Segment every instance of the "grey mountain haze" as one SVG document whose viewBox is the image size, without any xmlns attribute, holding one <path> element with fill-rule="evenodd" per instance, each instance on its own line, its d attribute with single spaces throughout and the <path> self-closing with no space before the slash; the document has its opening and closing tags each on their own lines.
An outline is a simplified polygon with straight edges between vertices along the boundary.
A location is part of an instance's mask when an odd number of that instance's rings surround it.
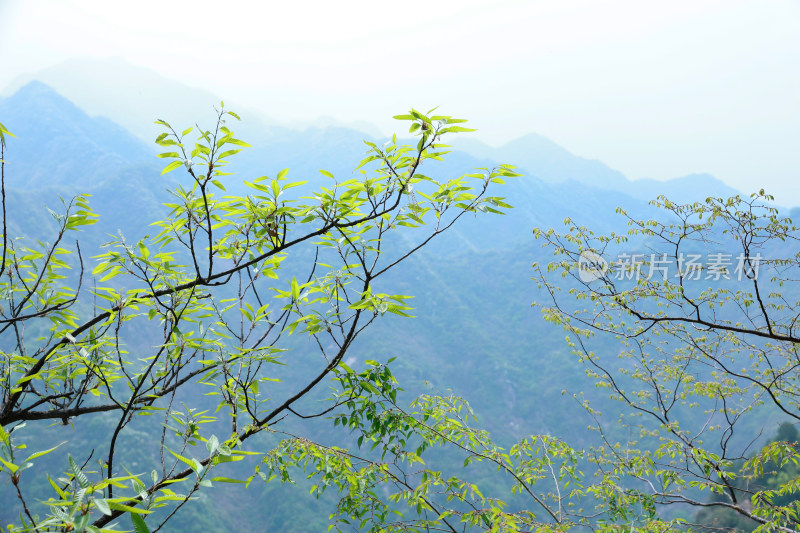
<svg viewBox="0 0 800 533">
<path fill-rule="evenodd" d="M 220 97 L 209 91 L 193 87 L 160 75 L 149 69 L 133 65 L 119 58 L 73 60 L 20 77 L 2 91 L 3 95 L 11 95 L 32 80 L 39 80 L 49 85 L 89 114 L 107 117 L 148 144 L 161 130 L 152 123 L 157 118 L 163 118 L 181 129 L 209 118 L 213 107 L 219 104 Z M 511 163 L 527 173 L 549 183 L 558 183 L 572 180 L 589 187 L 617 191 L 641 200 L 649 200 L 661 193 L 680 201 L 701 200 L 708 196 L 728 196 L 739 192 L 708 174 L 688 176 L 669 181 L 641 180 L 632 181 L 600 161 L 577 156 L 546 137 L 532 133 L 496 148 L 465 136 L 456 140 L 454 147 L 479 160 Z M 327 130 L 335 130 L 345 143 L 327 142 L 329 146 L 354 147 L 347 139 L 380 138 L 380 131 L 373 125 L 366 123 L 343 123 L 330 117 L 323 117 L 311 123 L 280 124 L 259 111 L 238 106 L 232 101 L 227 106 L 237 111 L 244 120 L 237 125 L 237 134 L 252 144 L 261 143 L 281 160 L 285 151 L 300 157 L 296 144 L 300 137 L 314 136 L 330 138 L 333 132 L 323 133 Z M 307 156 L 299 159 L 300 164 L 309 161 Z"/>
</svg>

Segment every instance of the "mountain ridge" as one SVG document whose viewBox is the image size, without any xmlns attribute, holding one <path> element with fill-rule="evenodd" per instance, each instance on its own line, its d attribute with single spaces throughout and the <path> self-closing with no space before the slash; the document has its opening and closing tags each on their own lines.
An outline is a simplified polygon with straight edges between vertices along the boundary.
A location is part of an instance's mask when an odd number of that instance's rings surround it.
<svg viewBox="0 0 800 533">
<path fill-rule="evenodd" d="M 91 115 L 105 116 L 147 142 L 161 132 L 152 122 L 159 117 L 182 129 L 208 115 L 207 110 L 220 103 L 220 99 L 209 91 L 192 87 L 116 58 L 66 62 L 19 79 L 4 89 L 3 94 L 20 87 L 26 80 L 34 78 L 51 81 L 55 89 Z M 455 140 L 452 147 L 475 158 L 513 164 L 526 173 L 549 183 L 564 183 L 572 180 L 593 188 L 614 190 L 641 200 L 651 200 L 665 190 L 668 196 L 679 201 L 698 201 L 710 196 L 725 196 L 739 192 L 716 178 L 678 181 L 630 180 L 622 173 L 597 160 L 581 157 L 542 135 L 530 133 L 496 148 L 466 136 Z M 376 138 L 377 129 L 370 125 L 347 123 L 324 117 L 308 123 L 280 124 L 258 111 L 236 107 L 243 119 L 236 127 L 240 138 L 272 145 L 277 144 L 298 154 L 288 142 L 330 130 L 347 133 L 343 137 Z M 333 149 L 337 143 L 333 142 L 330 133 L 321 145 Z M 346 152 L 352 156 L 352 150 L 348 144 Z M 277 159 L 285 159 L 280 152 Z M 302 164 L 303 159 L 295 157 Z"/>
<path fill-rule="evenodd" d="M 8 174 L 8 186 L 32 189 L 60 186 L 94 187 L 129 165 L 153 160 L 155 151 L 110 119 L 103 117 L 90 117 L 83 110 L 42 82 L 32 81 L 7 98 L 0 99 L 0 114 L 4 124 L 15 136 L 7 140 L 8 148 L 6 158 Z M 81 154 L 81 160 L 65 157 L 66 153 Z M 16 162 L 26 162 L 18 166 Z"/>
</svg>

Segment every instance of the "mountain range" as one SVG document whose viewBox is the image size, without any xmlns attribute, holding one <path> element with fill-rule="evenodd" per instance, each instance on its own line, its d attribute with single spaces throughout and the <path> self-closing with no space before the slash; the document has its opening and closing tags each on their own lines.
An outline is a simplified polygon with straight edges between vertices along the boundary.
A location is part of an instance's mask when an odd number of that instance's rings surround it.
<svg viewBox="0 0 800 533">
<path fill-rule="evenodd" d="M 186 127 L 211 116 L 212 108 L 218 105 L 222 98 L 207 90 L 193 87 L 117 58 L 73 60 L 18 78 L 0 93 L 8 98 L 32 81 L 40 81 L 47 84 L 92 116 L 107 117 L 148 144 L 160 131 L 153 123 L 156 118 L 162 118 L 180 127 Z M 739 192 L 709 174 L 695 174 L 665 181 L 643 179 L 631 181 L 621 173 L 598 161 L 577 156 L 545 137 L 532 133 L 497 148 L 467 137 L 458 139 L 455 148 L 477 159 L 509 162 L 548 183 L 558 183 L 572 180 L 591 187 L 618 191 L 642 200 L 650 200 L 660 193 L 678 201 L 702 199 L 708 196 L 730 196 Z M 254 141 L 263 141 L 263 147 L 273 147 L 272 153 L 299 146 L 301 137 L 323 137 L 322 145 L 334 137 L 344 140 L 337 148 L 359 147 L 350 143 L 351 138 L 379 139 L 382 135 L 374 125 L 362 122 L 344 123 L 326 116 L 310 123 L 282 124 L 258 111 L 228 102 L 244 119 L 238 126 L 240 136 L 255 145 Z M 325 157 L 329 163 L 338 162 L 339 158 Z M 294 159 L 307 160 L 307 154 L 294 154 L 300 157 Z M 341 161 L 351 161 L 346 153 L 341 156 Z"/>
</svg>

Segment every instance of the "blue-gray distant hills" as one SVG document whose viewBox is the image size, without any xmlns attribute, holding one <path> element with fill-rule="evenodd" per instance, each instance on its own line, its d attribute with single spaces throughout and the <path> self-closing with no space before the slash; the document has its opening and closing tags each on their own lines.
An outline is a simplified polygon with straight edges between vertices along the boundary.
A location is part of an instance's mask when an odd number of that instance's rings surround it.
<svg viewBox="0 0 800 533">
<path fill-rule="evenodd" d="M 710 196 L 729 197 L 740 192 L 708 174 L 695 174 L 664 181 L 648 179 L 629 180 L 620 172 L 595 159 L 588 159 L 575 155 L 546 137 L 532 133 L 495 148 L 475 140 L 461 139 L 455 142 L 455 147 L 476 156 L 492 160 L 510 161 L 524 170 L 548 183 L 561 183 L 567 181 L 574 181 L 589 187 L 618 191 L 635 198 L 648 201 L 662 194 L 674 201 L 683 202 L 700 201 Z"/>
<path fill-rule="evenodd" d="M 146 216 L 155 219 L 162 212 L 160 205 L 167 197 L 165 190 L 176 182 L 180 170 L 163 177 L 159 173 L 165 162 L 154 157 L 157 147 L 102 116 L 93 117 L 41 81 L 30 81 L 8 97 L 0 99 L 0 118 L 17 137 L 9 140 L 7 185 L 16 195 L 19 220 L 28 220 L 34 205 L 53 205 L 55 197 L 87 192 L 95 196 L 94 202 L 113 232 Z M 632 214 L 647 214 L 647 202 L 662 193 L 679 202 L 701 201 L 708 196 L 729 196 L 737 192 L 709 175 L 694 175 L 667 181 L 643 180 L 629 181 L 624 175 L 599 161 L 581 158 L 542 136 L 530 134 L 496 149 L 462 135 L 453 137 L 455 149 L 443 164 L 433 163 L 424 171 L 432 175 L 451 176 L 502 163 L 515 164 L 526 177 L 512 181 L 497 192 L 516 207 L 508 216 L 496 218 L 488 230 L 482 218 L 465 222 L 439 245 L 447 251 L 509 249 L 528 241 L 532 226 L 560 226 L 567 216 L 602 231 L 610 231 L 618 222 L 613 215 L 615 207 L 624 205 Z M 243 115 L 243 122 L 230 124 L 239 136 L 254 146 L 238 155 L 229 169 L 237 174 L 224 181 L 230 193 L 244 193 L 241 182 L 289 168 L 292 179 L 310 181 L 309 188 L 325 182 L 317 170 L 326 168 L 342 179 L 352 177 L 354 168 L 365 152 L 364 138 L 380 142 L 361 131 L 337 125 L 296 129 L 268 122 L 264 117 Z M 136 98 L 137 89 L 130 76 L 118 75 L 129 84 L 114 85 L 113 77 L 100 86 L 119 90 L 119 112 L 108 106 L 104 110 L 129 118 L 126 102 Z M 176 130 L 198 123 L 205 126 L 214 118 L 211 102 L 206 109 L 194 109 L 195 121 L 174 122 Z M 152 109 L 149 124 L 158 118 L 182 120 L 190 114 L 189 109 Z M 181 90 L 189 91 L 189 102 L 211 100 L 211 95 L 197 93 L 174 82 L 169 102 L 175 102 Z M 90 98 L 97 88 L 88 84 L 83 99 Z M 169 87 L 169 81 L 159 77 L 159 87 Z M 97 95 L 97 102 L 109 98 Z"/>
<path fill-rule="evenodd" d="M 366 137 L 375 138 L 375 128 L 368 124 L 344 124 L 325 118 L 301 127 L 287 127 L 258 111 L 248 109 L 206 90 L 190 86 L 119 58 L 76 59 L 18 78 L 0 94 L 8 94 L 20 90 L 33 80 L 45 82 L 92 116 L 106 116 L 149 145 L 159 129 L 152 122 L 157 118 L 163 118 L 182 128 L 211 120 L 214 107 L 222 98 L 244 118 L 237 126 L 240 136 L 266 152 L 243 154 L 242 168 L 258 171 L 258 164 L 250 168 L 248 159 L 264 163 L 263 155 L 268 154 L 275 165 L 293 163 L 292 170 L 299 172 L 309 171 L 324 158 L 327 169 L 346 171 L 363 150 L 360 140 Z M 466 135 L 458 137 L 454 144 L 455 148 L 479 160 L 510 162 L 548 184 L 574 181 L 593 188 L 613 190 L 641 200 L 651 200 L 660 193 L 678 201 L 701 200 L 708 196 L 728 196 L 739 192 L 708 174 L 692 175 L 664 181 L 642 179 L 632 180 L 598 160 L 583 158 L 541 135 L 531 133 L 495 149 Z"/>
<path fill-rule="evenodd" d="M 35 189 L 63 185 L 93 188 L 133 164 L 143 162 L 153 163 L 155 150 L 106 117 L 89 117 L 80 109 L 48 86 L 38 81 L 32 81 L 8 98 L 0 99 L 0 114 L 3 123 L 17 138 L 9 138 L 9 186 L 19 184 L 28 189 Z"/>
</svg>

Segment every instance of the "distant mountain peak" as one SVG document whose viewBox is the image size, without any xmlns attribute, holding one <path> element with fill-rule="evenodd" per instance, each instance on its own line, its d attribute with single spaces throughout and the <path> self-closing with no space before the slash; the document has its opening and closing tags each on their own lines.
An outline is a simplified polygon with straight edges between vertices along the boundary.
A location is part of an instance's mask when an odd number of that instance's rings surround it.
<svg viewBox="0 0 800 533">
<path fill-rule="evenodd" d="M 572 180 L 591 187 L 623 190 L 630 182 L 623 174 L 597 160 L 587 159 L 576 155 L 547 137 L 536 133 L 529 133 L 496 148 L 471 140 L 453 143 L 456 148 L 462 147 L 467 151 L 476 155 L 517 166 L 520 170 L 550 183 L 559 183 Z"/>
<path fill-rule="evenodd" d="M 632 181 L 626 193 L 632 196 L 644 200 L 652 200 L 661 194 L 673 201 L 680 203 L 686 203 L 696 201 L 701 201 L 710 196 L 727 198 L 741 193 L 739 191 L 729 186 L 719 179 L 708 173 L 694 173 L 668 180 L 657 180 L 645 178 Z"/>
<path fill-rule="evenodd" d="M 708 173 L 696 173 L 669 180 L 638 179 L 633 181 L 629 180 L 621 173 L 607 166 L 599 160 L 580 157 L 545 136 L 535 133 L 529 133 L 496 148 L 472 139 L 459 140 L 453 144 L 456 148 L 480 157 L 517 166 L 519 170 L 553 184 L 568 184 L 587 186 L 596 189 L 606 189 L 620 192 L 643 201 L 649 201 L 662 194 L 674 201 L 683 202 L 702 201 L 709 196 L 730 197 L 739 192 Z"/>
<path fill-rule="evenodd" d="M 9 165 L 9 186 L 30 189 L 58 186 L 78 187 L 84 190 L 97 185 L 132 164 L 147 160 L 152 161 L 153 150 L 115 123 L 103 117 L 92 118 L 53 88 L 39 80 L 31 80 L 9 97 L 0 99 L 0 115 L 4 125 L 16 136 L 8 141 L 9 148 L 5 158 Z M 25 165 L 15 166 L 15 161 L 26 161 Z"/>
<path fill-rule="evenodd" d="M 528 147 L 535 146 L 545 147 L 554 150 L 568 154 L 575 155 L 571 152 L 551 139 L 543 135 L 537 133 L 531 132 L 506 143 L 503 147 L 511 147 L 521 145 Z"/>
<path fill-rule="evenodd" d="M 17 105 L 24 106 L 30 106 L 34 105 L 47 106 L 51 112 L 56 109 L 72 114 L 77 114 L 87 118 L 89 117 L 79 108 L 69 100 L 63 96 L 50 86 L 38 80 L 32 80 L 21 87 L 10 96 L 7 100 Z"/>
<path fill-rule="evenodd" d="M 31 80 L 26 84 L 21 87 L 14 93 L 15 95 L 24 94 L 38 94 L 36 93 L 59 95 L 54 89 L 42 82 L 38 80 Z"/>
<path fill-rule="evenodd" d="M 182 82 L 165 77 L 150 69 L 133 64 L 120 57 L 73 59 L 17 78 L 8 86 L 3 89 L 3 95 L 27 85 L 31 79 L 42 80 L 92 116 L 106 116 L 139 138 L 149 142 L 160 132 L 160 127 L 154 125 L 155 118 L 161 118 L 181 129 L 199 122 L 202 125 L 213 117 L 213 107 L 219 105 L 221 98 L 210 91 L 189 86 Z M 237 127 L 237 133 L 243 134 L 246 127 L 259 133 L 276 124 L 259 112 L 236 106 L 232 109 L 245 119 Z M 223 99 L 229 104 L 228 98 Z"/>
</svg>

